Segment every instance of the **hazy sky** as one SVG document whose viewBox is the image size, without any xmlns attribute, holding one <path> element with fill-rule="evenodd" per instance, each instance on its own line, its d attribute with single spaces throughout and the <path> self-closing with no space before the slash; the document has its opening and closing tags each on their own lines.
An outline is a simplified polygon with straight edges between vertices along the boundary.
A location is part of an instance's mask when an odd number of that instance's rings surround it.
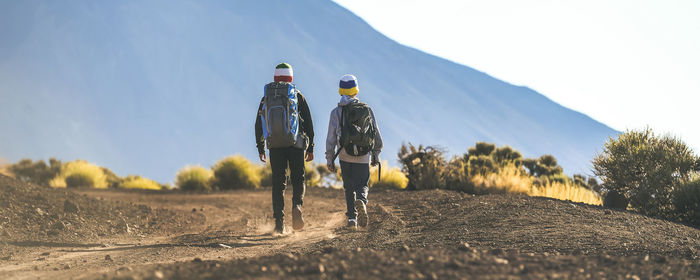
<svg viewBox="0 0 700 280">
<path fill-rule="evenodd" d="M 618 130 L 642 128 L 648 125 L 658 132 L 669 133 L 679 137 L 700 154 L 700 1 L 620 1 L 616 0 L 572 1 L 546 1 L 494 0 L 490 1 L 408 0 L 334 0 L 361 17 L 380 32 L 401 43 L 474 68 L 511 83 L 530 87 L 563 105 L 584 113 Z"/>
</svg>

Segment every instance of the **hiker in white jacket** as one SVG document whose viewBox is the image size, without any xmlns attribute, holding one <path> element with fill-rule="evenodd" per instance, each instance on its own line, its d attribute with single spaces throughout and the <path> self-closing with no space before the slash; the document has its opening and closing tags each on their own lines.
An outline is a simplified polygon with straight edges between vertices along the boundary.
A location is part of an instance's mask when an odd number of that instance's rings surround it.
<svg viewBox="0 0 700 280">
<path fill-rule="evenodd" d="M 374 166 L 379 164 L 379 158 L 383 145 L 382 138 L 372 109 L 367 105 L 359 101 L 357 94 L 359 90 L 356 77 L 348 74 L 341 78 L 339 88 L 341 99 L 337 107 L 332 110 L 330 117 L 328 133 L 326 140 L 326 152 L 327 166 L 331 172 L 335 172 L 335 157 L 339 158 L 347 206 L 348 228 L 357 229 L 358 225 L 365 228 L 368 224 L 367 205 L 367 198 L 369 189 L 370 165 Z M 344 131 L 348 135 L 343 135 Z"/>
</svg>

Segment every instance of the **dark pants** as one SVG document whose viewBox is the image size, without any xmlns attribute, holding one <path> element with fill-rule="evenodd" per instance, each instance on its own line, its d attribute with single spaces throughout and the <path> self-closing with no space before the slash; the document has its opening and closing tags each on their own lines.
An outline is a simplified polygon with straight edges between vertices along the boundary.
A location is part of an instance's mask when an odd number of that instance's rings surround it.
<svg viewBox="0 0 700 280">
<path fill-rule="evenodd" d="M 368 202 L 367 198 L 369 189 L 368 185 L 370 176 L 370 170 L 368 162 L 364 164 L 358 163 L 352 163 L 341 161 L 340 162 L 341 171 L 346 200 L 347 208 L 346 216 L 350 219 L 357 219 L 357 213 L 355 209 L 355 200 L 357 199 L 362 200 L 366 205 Z"/>
<path fill-rule="evenodd" d="M 304 161 L 305 151 L 294 147 L 287 148 L 276 148 L 270 149 L 270 161 L 272 172 L 272 182 L 273 188 L 272 193 L 273 215 L 274 219 L 282 219 L 284 216 L 284 192 L 286 188 L 287 179 L 286 175 L 286 171 L 289 166 L 291 181 L 293 188 L 293 195 L 292 202 L 294 206 L 303 204 L 303 198 L 305 190 L 304 179 L 305 170 Z"/>
</svg>

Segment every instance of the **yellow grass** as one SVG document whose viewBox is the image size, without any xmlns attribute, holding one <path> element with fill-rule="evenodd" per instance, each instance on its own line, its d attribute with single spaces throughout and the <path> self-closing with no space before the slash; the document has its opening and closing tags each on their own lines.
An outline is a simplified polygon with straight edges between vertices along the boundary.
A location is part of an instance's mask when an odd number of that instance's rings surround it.
<svg viewBox="0 0 700 280">
<path fill-rule="evenodd" d="M 179 189 L 188 190 L 211 190 L 210 181 L 213 175 L 212 171 L 201 166 L 197 165 L 198 166 L 187 166 L 179 170 L 176 175 L 175 184 Z"/>
<path fill-rule="evenodd" d="M 120 185 L 121 188 L 132 189 L 137 189 L 156 190 L 160 190 L 162 189 L 161 185 L 154 181 L 150 179 L 137 176 L 128 176 Z"/>
<path fill-rule="evenodd" d="M 580 202 L 595 205 L 602 205 L 602 199 L 599 194 L 595 193 L 595 192 L 580 186 L 569 183 L 549 182 L 545 182 L 542 186 L 538 187 L 533 185 L 528 193 L 531 196 L 539 196 L 553 198 L 561 200 L 570 200 L 576 202 Z"/>
<path fill-rule="evenodd" d="M 0 174 L 2 174 L 8 176 L 12 176 L 11 172 L 9 172 L 8 168 L 10 165 L 8 161 L 1 157 L 0 158 Z"/>
<path fill-rule="evenodd" d="M 106 176 L 100 167 L 83 160 L 76 160 L 65 164 L 61 169 L 61 171 L 58 176 L 49 182 L 50 186 L 58 188 L 66 188 L 66 178 L 73 176 L 79 176 L 89 178 L 92 183 L 92 188 L 104 189 L 108 187 Z"/>
<path fill-rule="evenodd" d="M 545 181 L 541 186 L 534 186 L 532 178 L 513 165 L 502 168 L 499 172 L 489 174 L 484 176 L 478 175 L 471 178 L 472 182 L 475 186 L 475 190 L 478 194 L 493 193 L 508 193 L 525 194 L 531 196 L 537 196 L 553 198 L 561 200 L 567 200 L 595 205 L 601 205 L 602 201 L 601 197 L 593 191 L 570 183 L 562 183 Z"/>
<path fill-rule="evenodd" d="M 370 180 L 369 185 L 370 187 L 385 188 L 401 189 L 405 189 L 408 184 L 408 179 L 404 173 L 398 168 L 389 166 L 388 161 L 383 161 L 382 164 L 381 181 L 377 182 L 378 176 L 378 166 L 374 167 L 371 167 L 370 174 Z"/>
<path fill-rule="evenodd" d="M 215 178 L 218 183 L 220 188 L 225 189 L 256 188 L 260 186 L 262 177 L 262 167 L 252 162 L 243 156 L 241 155 L 233 155 L 220 160 L 212 168 Z"/>
</svg>

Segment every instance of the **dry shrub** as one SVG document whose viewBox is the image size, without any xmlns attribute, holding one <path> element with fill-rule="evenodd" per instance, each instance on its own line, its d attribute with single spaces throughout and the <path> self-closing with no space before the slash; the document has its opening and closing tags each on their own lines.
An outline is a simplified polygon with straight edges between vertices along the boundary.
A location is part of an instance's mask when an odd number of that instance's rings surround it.
<svg viewBox="0 0 700 280">
<path fill-rule="evenodd" d="M 8 170 L 9 164 L 9 162 L 3 158 L 1 156 L 0 158 L 0 174 L 7 176 L 12 176 L 11 172 Z"/>
<path fill-rule="evenodd" d="M 599 194 L 589 189 L 574 184 L 571 180 L 564 182 L 545 180 L 535 183 L 532 177 L 527 175 L 522 169 L 518 168 L 514 165 L 508 165 L 496 173 L 491 173 L 484 175 L 479 175 L 471 177 L 476 194 L 503 193 L 525 194 L 531 196 L 536 196 L 547 197 L 562 200 L 567 200 L 595 205 L 602 205 L 602 200 Z"/>
<path fill-rule="evenodd" d="M 259 187 L 261 183 L 261 167 L 253 163 L 243 156 L 241 155 L 233 155 L 225 158 L 217 162 L 212 168 L 214 176 L 213 183 L 214 187 L 222 190 L 239 189 L 251 189 Z"/>
<path fill-rule="evenodd" d="M 563 183 L 555 181 L 545 181 L 539 186 L 532 186 L 527 194 L 531 196 L 539 196 L 553 198 L 561 200 L 569 200 L 575 202 L 580 202 L 593 205 L 602 205 L 602 199 L 600 195 L 594 191 L 581 186 L 579 186 L 570 182 Z"/>
<path fill-rule="evenodd" d="M 524 174 L 522 170 L 513 165 L 509 165 L 502 168 L 497 172 L 493 173 L 489 173 L 484 175 L 478 174 L 474 176 L 470 177 L 476 194 L 506 193 L 527 194 L 533 184 L 532 178 Z"/>
<path fill-rule="evenodd" d="M 62 166 L 61 170 L 58 176 L 49 182 L 49 186 L 63 188 L 67 187 L 71 188 L 76 187 L 98 188 L 103 189 L 108 187 L 106 176 L 102 168 L 83 160 L 77 160 L 75 161 L 69 162 Z"/>
<path fill-rule="evenodd" d="M 373 188 L 382 188 L 401 189 L 405 189 L 408 184 L 408 179 L 401 169 L 397 167 L 393 167 L 389 166 L 388 161 L 382 161 L 381 181 L 377 181 L 378 177 L 379 170 L 378 166 L 371 167 L 370 174 L 370 179 L 369 186 Z"/>
<path fill-rule="evenodd" d="M 182 190 L 193 191 L 207 191 L 211 190 L 211 186 L 210 182 L 212 178 L 212 171 L 203 167 L 199 166 L 187 166 L 177 172 L 175 183 L 178 188 Z"/>
<path fill-rule="evenodd" d="M 128 176 L 120 183 L 119 188 L 132 189 L 158 190 L 162 190 L 162 186 L 153 180 L 139 176 Z"/>
</svg>

